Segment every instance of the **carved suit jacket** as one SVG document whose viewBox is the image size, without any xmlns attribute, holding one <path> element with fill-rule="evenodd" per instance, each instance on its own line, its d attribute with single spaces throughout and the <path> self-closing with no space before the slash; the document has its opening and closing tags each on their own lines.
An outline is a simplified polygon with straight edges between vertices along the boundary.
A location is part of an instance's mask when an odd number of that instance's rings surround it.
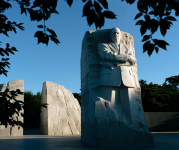
<svg viewBox="0 0 179 150">
<path fill-rule="evenodd" d="M 126 46 L 122 44 L 116 45 L 117 44 L 110 42 L 112 43 L 102 43 L 98 44 L 98 52 L 102 60 L 100 63 L 102 65 L 101 70 L 100 81 L 99 86 L 120 86 L 122 82 L 126 87 L 135 87 L 135 83 L 133 75 L 130 64 L 128 61 L 128 65 L 125 65 L 125 63 L 117 62 L 115 59 L 115 55 L 117 55 L 124 54 L 122 55 L 121 56 L 121 60 L 125 60 L 127 59 L 127 55 L 133 55 L 132 47 Z"/>
</svg>

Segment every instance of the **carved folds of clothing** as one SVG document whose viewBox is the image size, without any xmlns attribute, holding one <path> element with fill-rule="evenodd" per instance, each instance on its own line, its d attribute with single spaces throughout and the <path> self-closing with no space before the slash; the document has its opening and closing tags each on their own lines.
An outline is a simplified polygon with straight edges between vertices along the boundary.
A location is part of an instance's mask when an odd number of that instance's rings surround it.
<svg viewBox="0 0 179 150">
<path fill-rule="evenodd" d="M 100 63 L 102 65 L 101 68 L 101 74 L 99 84 L 101 86 L 120 86 L 122 81 L 126 87 L 135 87 L 135 82 L 131 68 L 131 65 L 125 66 L 125 64 L 115 61 L 115 55 L 125 54 L 120 58 L 123 59 L 123 60 L 127 58 L 127 55 L 134 57 L 132 49 L 132 47 L 126 46 L 122 44 L 117 45 L 117 44 L 110 42 L 112 43 L 100 43 L 98 46 L 98 51 L 100 56 L 102 60 Z"/>
</svg>

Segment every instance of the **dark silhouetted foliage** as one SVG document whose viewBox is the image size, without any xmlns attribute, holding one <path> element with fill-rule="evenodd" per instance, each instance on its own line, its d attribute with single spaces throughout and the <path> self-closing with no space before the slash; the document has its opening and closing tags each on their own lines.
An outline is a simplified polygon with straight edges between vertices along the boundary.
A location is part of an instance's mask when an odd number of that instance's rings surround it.
<svg viewBox="0 0 179 150">
<path fill-rule="evenodd" d="M 25 128 L 38 128 L 39 126 L 40 121 L 40 117 L 41 107 L 43 107 L 47 108 L 47 104 L 41 104 L 41 100 L 42 96 L 41 92 L 37 92 L 34 96 L 33 93 L 30 91 L 25 91 L 24 94 L 24 124 Z"/>
<path fill-rule="evenodd" d="M 8 125 L 12 126 L 16 125 L 20 127 L 20 126 L 23 127 L 23 123 L 16 118 L 16 116 L 22 116 L 23 118 L 23 113 L 20 111 L 22 111 L 24 106 L 22 101 L 16 99 L 16 96 L 19 94 L 23 95 L 23 92 L 20 92 L 20 90 L 13 91 L 15 90 L 9 91 L 7 88 L 4 92 L 0 92 L 0 125 L 5 125 L 6 128 Z"/>
<path fill-rule="evenodd" d="M 73 93 L 74 96 L 78 101 L 81 107 L 81 93 Z"/>
<path fill-rule="evenodd" d="M 141 90 L 142 100 L 142 104 L 145 112 L 179 112 L 179 76 L 171 76 L 173 77 L 166 78 L 165 82 L 161 85 L 155 84 L 152 83 L 148 84 L 144 80 L 140 80 Z"/>
</svg>

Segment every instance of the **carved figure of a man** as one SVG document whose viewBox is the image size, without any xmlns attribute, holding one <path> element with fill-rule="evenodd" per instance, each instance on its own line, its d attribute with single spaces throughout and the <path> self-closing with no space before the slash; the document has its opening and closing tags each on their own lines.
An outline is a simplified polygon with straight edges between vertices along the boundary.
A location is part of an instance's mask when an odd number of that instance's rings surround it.
<svg viewBox="0 0 179 150">
<path fill-rule="evenodd" d="M 116 117 L 116 119 L 121 121 L 122 120 L 127 124 L 130 126 L 131 122 L 131 109 L 130 102 L 132 99 L 131 95 L 132 91 L 131 91 L 136 85 L 131 68 L 131 66 L 135 65 L 136 61 L 133 51 L 133 48 L 120 43 L 121 35 L 121 33 L 119 29 L 115 27 L 111 30 L 110 37 L 111 42 L 109 43 L 102 43 L 98 44 L 98 52 L 102 60 L 100 64 L 101 64 L 101 71 L 99 84 L 101 91 L 100 97 L 104 100 L 110 102 L 110 106 L 111 110 L 115 113 Z"/>
</svg>

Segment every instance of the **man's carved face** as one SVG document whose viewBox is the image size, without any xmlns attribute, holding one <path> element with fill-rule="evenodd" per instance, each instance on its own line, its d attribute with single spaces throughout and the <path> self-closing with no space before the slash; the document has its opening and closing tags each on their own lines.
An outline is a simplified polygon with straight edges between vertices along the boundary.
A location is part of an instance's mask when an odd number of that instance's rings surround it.
<svg viewBox="0 0 179 150">
<path fill-rule="evenodd" d="M 116 27 L 112 29 L 110 34 L 110 38 L 112 42 L 117 43 L 119 43 L 121 38 L 121 34 L 119 29 Z"/>
</svg>

